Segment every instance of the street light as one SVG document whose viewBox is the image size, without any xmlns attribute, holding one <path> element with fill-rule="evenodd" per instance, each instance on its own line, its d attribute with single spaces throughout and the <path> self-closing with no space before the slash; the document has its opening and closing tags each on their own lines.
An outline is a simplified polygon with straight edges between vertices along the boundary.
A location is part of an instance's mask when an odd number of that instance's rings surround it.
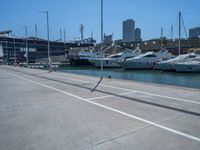
<svg viewBox="0 0 200 150">
<path fill-rule="evenodd" d="M 50 48 L 49 35 L 49 16 L 48 11 L 37 11 L 41 13 L 45 13 L 47 18 L 47 31 L 48 45 L 48 60 L 49 68 L 49 72 L 52 72 L 52 62 L 50 56 Z"/>
<path fill-rule="evenodd" d="M 103 54 L 104 56 L 103 52 L 104 54 L 103 49 L 103 0 L 99 0 L 101 1 L 101 48 L 100 46 L 101 52 L 101 69 L 100 78 L 98 82 L 94 88 L 93 88 L 91 92 L 93 92 L 98 86 L 102 80 L 103 78 Z"/>
<path fill-rule="evenodd" d="M 14 42 L 13 40 L 14 44 L 14 64 L 16 67 L 17 62 L 16 64 L 16 53 L 15 40 L 15 35 L 13 33 L 13 38 Z"/>
<path fill-rule="evenodd" d="M 28 68 L 28 62 L 29 60 L 28 59 L 29 55 L 28 52 L 29 54 L 28 49 L 28 45 L 27 32 L 27 26 L 24 26 L 26 39 L 26 53 L 25 54 L 27 66 Z"/>
</svg>

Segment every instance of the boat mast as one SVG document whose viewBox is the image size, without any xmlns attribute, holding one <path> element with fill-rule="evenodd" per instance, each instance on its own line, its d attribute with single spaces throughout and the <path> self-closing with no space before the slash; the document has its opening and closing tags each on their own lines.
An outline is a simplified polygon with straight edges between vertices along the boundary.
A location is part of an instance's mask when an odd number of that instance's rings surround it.
<svg viewBox="0 0 200 150">
<path fill-rule="evenodd" d="M 178 51 L 178 55 L 180 55 L 180 48 L 181 40 L 180 42 L 181 38 L 181 12 L 179 12 L 179 38 Z"/>
</svg>

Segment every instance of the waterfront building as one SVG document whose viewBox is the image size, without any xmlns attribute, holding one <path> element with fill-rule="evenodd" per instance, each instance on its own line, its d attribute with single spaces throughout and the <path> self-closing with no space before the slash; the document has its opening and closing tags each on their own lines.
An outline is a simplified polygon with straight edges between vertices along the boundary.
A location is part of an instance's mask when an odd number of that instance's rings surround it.
<svg viewBox="0 0 200 150">
<path fill-rule="evenodd" d="M 27 42 L 29 54 L 28 55 L 30 64 L 31 63 L 33 63 L 40 59 L 47 59 L 48 45 L 48 41 L 44 39 L 33 37 L 29 37 L 26 39 L 27 38 L 16 37 L 10 36 L 12 31 L 10 30 L 6 31 L 4 31 L 0 32 L 0 45 L 2 46 L 3 52 L 3 61 L 9 64 L 14 62 L 14 56 L 16 55 L 17 62 L 25 62 L 26 60 L 26 40 Z M 54 57 L 61 56 L 65 56 L 65 54 L 68 54 L 68 51 L 70 48 L 83 47 L 93 46 L 93 43 L 87 43 L 89 44 L 81 43 L 75 43 L 52 41 L 50 41 L 50 53 L 51 57 L 56 56 Z"/>
<path fill-rule="evenodd" d="M 141 36 L 141 29 L 140 28 L 136 28 L 135 31 L 135 41 L 137 42 L 142 41 Z"/>
<path fill-rule="evenodd" d="M 135 21 L 131 19 L 130 19 L 123 21 L 123 41 L 127 42 L 131 42 L 135 41 Z"/>
<path fill-rule="evenodd" d="M 192 39 L 200 38 L 200 26 L 198 27 L 197 27 L 189 29 L 189 38 Z"/>
<path fill-rule="evenodd" d="M 112 43 L 112 39 L 113 35 L 112 34 L 108 35 L 107 36 L 104 32 L 104 43 Z"/>
</svg>

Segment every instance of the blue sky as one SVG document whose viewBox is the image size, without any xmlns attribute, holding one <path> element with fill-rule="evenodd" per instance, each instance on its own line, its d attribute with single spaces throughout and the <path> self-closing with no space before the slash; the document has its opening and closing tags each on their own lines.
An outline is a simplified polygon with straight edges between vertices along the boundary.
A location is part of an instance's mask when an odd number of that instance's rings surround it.
<svg viewBox="0 0 200 150">
<path fill-rule="evenodd" d="M 75 37 L 80 37 L 79 28 L 81 23 L 85 26 L 84 37 L 89 37 L 92 30 L 95 38 L 99 41 L 100 39 L 100 0 L 1 0 L 0 11 L 0 17 L 1 21 L 0 26 L 0 31 L 8 29 L 12 29 L 15 35 L 20 36 L 25 36 L 23 26 L 28 25 L 28 35 L 31 36 L 35 34 L 34 25 L 38 24 L 38 36 L 42 38 L 46 38 L 46 19 L 45 15 L 37 12 L 39 10 L 49 10 L 50 28 L 50 39 L 55 40 L 59 39 L 59 32 L 60 28 L 66 28 L 66 39 L 71 41 Z M 122 21 L 130 18 L 135 20 L 136 24 L 136 27 L 140 27 L 142 31 L 142 38 L 145 40 L 153 38 L 158 38 L 160 35 L 160 28 L 164 27 L 164 35 L 170 38 L 170 29 L 171 23 L 174 27 L 174 37 L 178 37 L 178 12 L 181 11 L 184 19 L 187 30 L 192 27 L 200 26 L 200 0 L 104 0 L 104 31 L 106 34 L 110 34 L 114 33 L 114 39 L 122 39 Z"/>
</svg>

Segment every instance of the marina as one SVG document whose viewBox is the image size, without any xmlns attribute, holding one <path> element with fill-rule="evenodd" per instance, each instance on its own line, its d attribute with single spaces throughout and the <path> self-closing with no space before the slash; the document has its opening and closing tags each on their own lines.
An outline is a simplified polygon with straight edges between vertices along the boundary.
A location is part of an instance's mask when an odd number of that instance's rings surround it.
<svg viewBox="0 0 200 150">
<path fill-rule="evenodd" d="M 200 2 L 183 0 L 179 2 L 170 0 L 164 1 L 157 0 L 153 1 L 120 1 L 110 0 L 84 1 L 80 0 L 74 1 L 61 1 L 35 0 L 31 2 L 24 0 L 19 1 L 13 0 L 12 4 L 7 1 L 2 1 L 1 17 L 0 34 L 0 150 L 137 150 L 200 150 L 200 144 L 200 23 L 198 17 Z"/>
</svg>

